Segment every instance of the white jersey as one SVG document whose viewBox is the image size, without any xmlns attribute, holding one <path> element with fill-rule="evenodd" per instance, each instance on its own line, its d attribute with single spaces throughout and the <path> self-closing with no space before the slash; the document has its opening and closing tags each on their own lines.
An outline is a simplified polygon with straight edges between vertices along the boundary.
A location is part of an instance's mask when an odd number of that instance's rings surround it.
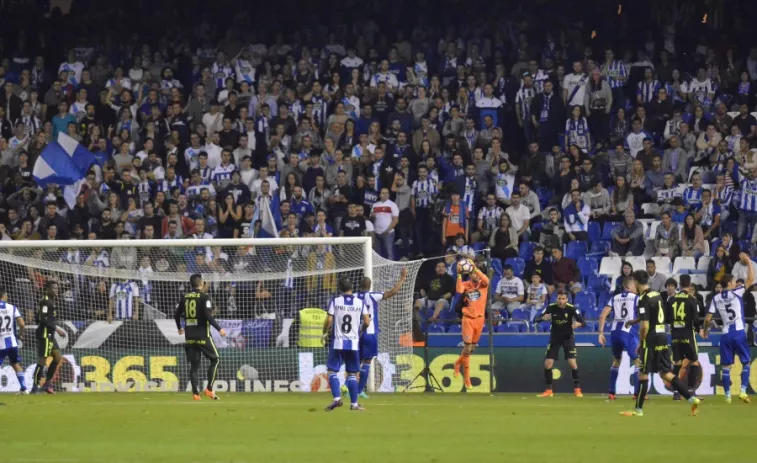
<svg viewBox="0 0 757 463">
<path fill-rule="evenodd" d="M 356 296 L 363 301 L 367 308 L 370 318 L 370 323 L 365 332 L 367 334 L 374 335 L 378 333 L 379 329 L 378 310 L 379 304 L 384 298 L 383 292 L 360 292 Z"/>
<path fill-rule="evenodd" d="M 710 305 L 708 313 L 712 314 L 719 313 L 723 324 L 723 333 L 730 333 L 745 330 L 744 309 L 743 297 L 746 289 L 742 286 L 739 286 L 732 290 L 723 290 L 721 293 L 714 296 Z"/>
<path fill-rule="evenodd" d="M 348 350 L 355 351 L 359 350 L 360 327 L 362 324 L 362 316 L 369 313 L 367 307 L 357 296 L 351 295 L 342 295 L 332 299 L 328 308 L 328 314 L 334 317 L 333 324 L 333 349 L 338 350 Z"/>
<path fill-rule="evenodd" d="M 111 284 L 110 293 L 110 297 L 114 305 L 114 319 L 131 319 L 133 316 L 135 298 L 139 297 L 139 289 L 136 283 L 129 281 Z"/>
<path fill-rule="evenodd" d="M 625 323 L 636 318 L 638 302 L 638 295 L 633 293 L 623 292 L 611 297 L 607 304 L 607 306 L 612 308 L 614 319 L 611 327 L 611 331 L 620 330 L 627 332 L 631 331 L 632 327 L 626 327 Z"/>
<path fill-rule="evenodd" d="M 0 301 L 0 349 L 18 348 L 18 341 L 16 335 L 16 319 L 22 316 L 16 306 Z"/>
</svg>

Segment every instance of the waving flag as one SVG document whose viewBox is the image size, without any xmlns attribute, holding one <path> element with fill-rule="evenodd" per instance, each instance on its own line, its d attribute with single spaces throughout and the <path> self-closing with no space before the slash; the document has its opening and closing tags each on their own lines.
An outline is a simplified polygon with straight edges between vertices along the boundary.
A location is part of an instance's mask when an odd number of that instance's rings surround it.
<svg viewBox="0 0 757 463">
<path fill-rule="evenodd" d="M 63 133 L 59 133 L 56 140 L 50 143 L 44 148 L 36 162 L 33 171 L 33 177 L 39 187 L 43 188 L 50 184 L 55 184 L 66 187 L 64 194 L 67 203 L 71 208 L 75 203 L 75 199 L 85 178 L 86 173 L 93 164 L 97 164 L 98 160 L 95 155 L 71 137 Z"/>
<path fill-rule="evenodd" d="M 277 223 L 280 223 L 280 218 L 279 199 L 277 194 L 273 194 L 272 198 L 260 197 L 258 202 L 258 206 L 253 217 L 254 221 L 261 220 L 261 232 L 259 237 L 273 237 L 278 238 L 279 236 Z"/>
</svg>

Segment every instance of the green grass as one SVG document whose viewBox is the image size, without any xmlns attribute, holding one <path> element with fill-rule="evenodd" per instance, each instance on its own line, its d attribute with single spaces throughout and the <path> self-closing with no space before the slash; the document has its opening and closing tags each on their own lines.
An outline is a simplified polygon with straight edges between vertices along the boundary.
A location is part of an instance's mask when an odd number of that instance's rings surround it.
<svg viewBox="0 0 757 463">
<path fill-rule="evenodd" d="M 703 404 L 700 417 L 689 417 L 689 405 L 657 396 L 647 403 L 644 418 L 624 418 L 618 412 L 632 407 L 632 399 L 625 397 L 611 404 L 597 395 L 579 399 L 566 395 L 541 400 L 532 395 L 485 395 L 417 394 L 376 395 L 364 402 L 367 412 L 350 412 L 346 406 L 328 414 L 322 410 L 331 398 L 325 394 L 227 394 L 219 401 L 193 402 L 188 394 L 83 394 L 63 393 L 52 396 L 0 396 L 4 436 L 0 460 L 11 462 L 163 462 L 274 462 L 467 462 L 617 462 L 662 461 L 679 454 L 682 462 L 713 462 L 726 456 L 732 461 L 747 461 L 752 453 L 751 433 L 757 405 L 725 404 L 722 397 L 709 397 Z"/>
</svg>

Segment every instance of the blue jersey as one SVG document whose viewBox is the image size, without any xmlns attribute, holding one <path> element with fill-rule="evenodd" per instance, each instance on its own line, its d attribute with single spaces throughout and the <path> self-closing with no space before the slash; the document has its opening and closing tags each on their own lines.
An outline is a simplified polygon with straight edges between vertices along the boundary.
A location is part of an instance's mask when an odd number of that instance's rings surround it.
<svg viewBox="0 0 757 463">
<path fill-rule="evenodd" d="M 757 180 L 751 180 L 743 179 L 741 182 L 741 193 L 739 203 L 738 205 L 740 210 L 751 212 L 757 212 Z"/>
<path fill-rule="evenodd" d="M 683 193 L 682 198 L 684 202 L 690 209 L 694 209 L 702 203 L 702 196 L 703 188 L 701 187 L 697 189 L 692 186 L 690 186 L 685 189 Z"/>
<path fill-rule="evenodd" d="M 333 326 L 332 330 L 333 338 L 333 343 L 332 345 L 334 350 L 347 350 L 358 351 L 359 343 L 360 331 L 363 315 L 368 313 L 366 306 L 358 297 L 351 295 L 343 295 L 333 298 L 328 307 L 328 314 L 333 316 Z"/>
<path fill-rule="evenodd" d="M 0 349 L 18 348 L 16 319 L 21 318 L 21 314 L 16 306 L 0 301 Z"/>
<path fill-rule="evenodd" d="M 625 80 L 620 80 L 619 78 L 628 77 L 627 69 L 624 63 L 620 60 L 613 60 L 612 62 L 606 63 L 605 68 L 605 76 L 607 81 L 611 88 L 619 88 L 625 85 Z"/>
<path fill-rule="evenodd" d="M 378 311 L 379 303 L 383 300 L 384 296 L 382 292 L 360 292 L 356 296 L 363 301 L 367 308 L 370 318 L 370 323 L 366 329 L 365 333 L 371 335 L 377 335 L 379 331 Z"/>
<path fill-rule="evenodd" d="M 110 290 L 110 297 L 113 303 L 114 309 L 114 319 L 129 319 L 133 318 L 135 304 L 135 300 L 139 295 L 139 289 L 135 282 L 125 281 L 120 283 L 113 283 Z"/>
</svg>

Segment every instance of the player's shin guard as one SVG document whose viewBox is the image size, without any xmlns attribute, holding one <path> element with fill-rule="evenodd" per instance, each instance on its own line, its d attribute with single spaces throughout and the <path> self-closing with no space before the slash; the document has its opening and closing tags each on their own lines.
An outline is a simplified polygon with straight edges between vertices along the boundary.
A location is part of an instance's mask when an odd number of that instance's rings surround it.
<svg viewBox="0 0 757 463">
<path fill-rule="evenodd" d="M 466 383 L 470 382 L 470 354 L 466 353 L 464 354 L 463 355 L 462 362 L 462 366 L 464 370 L 464 379 Z"/>
<path fill-rule="evenodd" d="M 639 390 L 637 395 L 636 404 L 636 408 L 640 410 L 643 408 L 644 400 L 648 392 L 648 380 L 641 380 L 639 386 Z"/>
<path fill-rule="evenodd" d="M 354 374 L 350 373 L 347 377 L 346 381 L 346 385 L 348 389 L 350 397 L 350 401 L 351 405 L 358 405 L 358 382 L 357 378 Z"/>
<path fill-rule="evenodd" d="M 549 369 L 545 368 L 544 373 L 546 387 L 548 390 L 552 390 L 553 376 L 553 371 L 550 367 Z"/>
<path fill-rule="evenodd" d="M 679 377 L 675 377 L 671 383 L 674 390 L 675 390 L 683 397 L 688 400 L 692 395 L 689 391 L 688 387 L 683 382 Z"/>
<path fill-rule="evenodd" d="M 194 395 L 199 395 L 200 391 L 199 386 L 199 363 L 191 363 L 190 368 L 190 381 L 192 389 Z"/>
<path fill-rule="evenodd" d="M 34 382 L 33 386 L 38 387 L 40 384 L 42 377 L 42 376 L 44 369 L 44 365 L 37 364 L 34 371 L 33 382 Z"/>
<path fill-rule="evenodd" d="M 690 390 L 694 390 L 700 377 L 701 373 L 701 366 L 699 365 L 690 364 L 688 368 L 688 376 L 687 374 L 688 387 Z"/>
<path fill-rule="evenodd" d="M 21 392 L 26 390 L 25 379 L 25 372 L 23 371 L 19 371 L 21 372 L 16 372 L 17 379 L 19 383 Z"/>
<path fill-rule="evenodd" d="M 53 360 L 49 366 L 47 371 L 46 378 L 46 382 L 45 387 L 50 388 L 52 388 L 52 381 L 55 374 L 57 370 L 57 368 L 60 362 L 54 359 Z"/>
<path fill-rule="evenodd" d="M 217 357 L 216 359 L 211 361 L 210 365 L 207 372 L 207 379 L 208 383 L 207 386 L 207 390 L 213 391 L 213 385 L 216 379 L 219 360 Z"/>
<path fill-rule="evenodd" d="M 579 372 L 578 368 L 571 370 L 571 373 L 573 381 L 574 388 L 580 388 Z"/>
<path fill-rule="evenodd" d="M 361 365 L 359 381 L 358 386 L 358 393 L 364 392 L 366 387 L 370 372 L 370 364 L 365 364 L 365 363 Z"/>
<path fill-rule="evenodd" d="M 329 373 L 329 384 L 334 400 L 339 400 L 341 397 L 340 385 L 338 377 L 336 373 Z"/>
<path fill-rule="evenodd" d="M 616 392 L 616 386 L 617 380 L 619 373 L 619 368 L 617 367 L 612 366 L 610 369 L 610 374 L 609 391 L 608 389 L 609 394 L 613 394 L 613 396 Z"/>
<path fill-rule="evenodd" d="M 740 392 L 742 393 L 746 393 L 747 389 L 747 385 L 749 384 L 750 372 L 750 365 L 751 364 L 747 363 L 743 365 L 743 368 L 741 374 L 741 388 Z"/>
<path fill-rule="evenodd" d="M 731 394 L 731 382 L 730 369 L 723 369 L 722 372 L 722 382 L 724 390 L 724 392 L 726 396 L 730 396 Z"/>
</svg>

